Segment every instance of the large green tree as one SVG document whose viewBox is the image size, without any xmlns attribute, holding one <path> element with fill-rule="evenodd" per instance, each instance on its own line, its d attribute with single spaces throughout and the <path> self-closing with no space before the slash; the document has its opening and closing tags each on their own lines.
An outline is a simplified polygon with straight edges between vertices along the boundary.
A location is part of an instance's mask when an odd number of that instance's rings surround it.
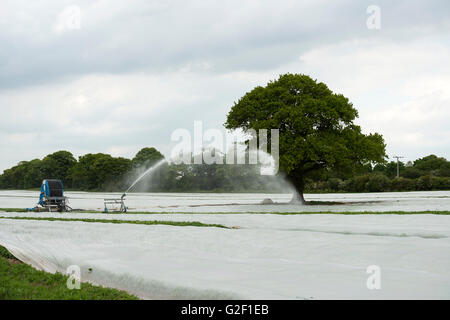
<svg viewBox="0 0 450 320">
<path fill-rule="evenodd" d="M 76 164 L 76 160 L 71 152 L 62 150 L 50 154 L 43 158 L 40 164 L 40 169 L 43 176 L 41 180 L 45 178 L 48 179 L 61 179 L 66 187 L 71 187 L 72 182 L 69 175 L 69 170 Z"/>
<path fill-rule="evenodd" d="M 87 190 L 100 190 L 105 191 L 120 190 L 124 189 L 126 185 L 124 184 L 125 176 L 131 169 L 131 160 L 119 157 L 115 158 L 108 154 L 99 153 L 95 154 L 87 154 L 79 157 L 79 161 L 70 169 L 70 176 L 73 182 L 73 186 L 78 189 Z"/>
<path fill-rule="evenodd" d="M 156 149 L 152 147 L 145 147 L 140 150 L 135 156 L 132 160 L 132 164 L 134 168 L 143 167 L 146 169 L 150 167 L 160 160 L 164 159 L 164 156 Z"/>
<path fill-rule="evenodd" d="M 340 94 L 333 93 L 325 84 L 312 79 L 308 75 L 296 74 L 284 74 L 274 81 L 269 82 L 265 87 L 259 86 L 247 93 L 234 104 L 229 113 L 225 125 L 229 129 L 257 130 L 262 129 L 279 129 L 279 167 L 286 175 L 296 190 L 293 201 L 305 202 L 303 195 L 305 184 L 305 179 L 310 175 L 322 170 L 328 170 L 351 171 L 364 165 L 384 162 L 386 157 L 384 140 L 381 135 L 377 133 L 365 135 L 354 121 L 358 114 L 349 99 Z"/>
<path fill-rule="evenodd" d="M 438 156 L 431 154 L 433 155 L 425 156 L 427 157 L 420 158 L 414 161 L 414 167 L 420 170 L 427 171 L 432 173 L 436 172 L 440 172 L 438 171 L 443 168 L 447 168 L 449 163 L 445 158 L 441 157 L 436 157 Z"/>
</svg>

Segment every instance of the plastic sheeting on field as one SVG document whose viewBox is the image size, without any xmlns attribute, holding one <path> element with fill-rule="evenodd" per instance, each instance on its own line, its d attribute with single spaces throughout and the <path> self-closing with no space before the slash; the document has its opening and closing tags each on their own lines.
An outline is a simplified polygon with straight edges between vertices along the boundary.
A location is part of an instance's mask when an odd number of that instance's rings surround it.
<svg viewBox="0 0 450 320">
<path fill-rule="evenodd" d="M 175 212 L 281 212 L 323 211 L 397 211 L 450 210 L 450 191 L 425 191 L 420 192 L 368 193 L 359 193 L 309 194 L 305 195 L 306 200 L 321 201 L 336 201 L 344 204 L 338 205 L 325 205 L 303 206 L 289 204 L 292 194 L 227 193 L 128 193 L 126 199 L 126 203 L 130 211 Z M 69 197 L 71 207 L 92 210 L 104 210 L 103 198 L 119 198 L 121 193 L 113 193 L 65 192 L 65 195 Z M 40 192 L 16 190 L 0 191 L 0 208 L 20 208 L 35 207 Z M 277 204 L 261 205 L 261 201 L 268 198 L 272 200 Z"/>
<path fill-rule="evenodd" d="M 45 221 L 0 219 L 0 242 L 21 259 L 45 270 L 64 272 L 69 265 L 80 265 L 83 279 L 108 286 L 120 288 L 149 299 L 210 299 L 233 298 L 266 299 L 396 299 L 450 299 L 450 216 L 424 215 L 296 215 L 290 216 L 259 214 L 195 214 L 121 215 L 83 214 L 91 218 L 98 218 L 197 221 L 241 226 L 241 230 L 204 227 L 178 227 L 174 226 Z M 381 268 L 381 290 L 368 290 L 366 283 L 369 276 L 366 271 L 371 264 Z M 31 215 L 35 214 L 0 213 L 3 216 Z M 38 214 L 72 217 L 79 214 Z"/>
</svg>

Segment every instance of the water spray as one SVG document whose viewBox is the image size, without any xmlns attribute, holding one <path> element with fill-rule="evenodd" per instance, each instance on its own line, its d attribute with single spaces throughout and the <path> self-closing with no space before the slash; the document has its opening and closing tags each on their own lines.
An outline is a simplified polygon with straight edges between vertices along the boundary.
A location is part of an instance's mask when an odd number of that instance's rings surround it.
<svg viewBox="0 0 450 320">
<path fill-rule="evenodd" d="M 123 196 L 125 196 L 128 191 L 134 186 L 144 177 L 151 172 L 155 170 L 161 166 L 162 164 L 166 162 L 166 160 L 164 159 L 162 159 L 155 164 L 149 168 L 134 181 L 124 193 Z"/>
<path fill-rule="evenodd" d="M 136 179 L 121 196 L 120 199 L 104 199 L 104 203 L 105 207 L 104 212 L 107 213 L 108 211 L 108 204 L 116 205 L 120 205 L 120 207 L 119 211 L 123 212 L 127 212 L 127 208 L 124 201 L 126 196 L 127 192 L 139 182 L 144 177 L 158 168 L 164 163 L 167 161 L 163 159 L 162 159 L 155 164 L 149 168 Z"/>
</svg>

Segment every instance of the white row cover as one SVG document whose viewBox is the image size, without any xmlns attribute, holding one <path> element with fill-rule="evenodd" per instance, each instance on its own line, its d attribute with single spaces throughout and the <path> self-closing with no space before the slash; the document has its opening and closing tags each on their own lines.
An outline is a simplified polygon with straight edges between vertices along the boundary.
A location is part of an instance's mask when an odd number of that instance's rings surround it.
<svg viewBox="0 0 450 320">
<path fill-rule="evenodd" d="M 345 204 L 337 205 L 323 205 L 305 206 L 288 204 L 293 194 L 229 193 L 128 193 L 126 199 L 126 203 L 130 211 L 175 212 L 267 212 L 338 211 L 413 211 L 436 210 L 450 210 L 450 191 L 428 191 L 424 192 L 365 193 L 305 194 L 305 199 L 311 201 L 337 201 Z M 69 198 L 71 208 L 79 209 L 104 210 L 104 198 L 120 198 L 122 193 L 64 192 Z M 27 208 L 34 207 L 38 200 L 39 192 L 33 191 L 11 190 L 13 191 L 0 191 L 0 208 Z M 265 199 L 270 199 L 276 203 L 272 205 L 259 205 Z"/>
<path fill-rule="evenodd" d="M 69 265 L 79 265 L 82 271 L 82 280 L 123 289 L 147 299 L 213 299 L 234 298 L 269 299 L 450 299 L 450 216 L 426 215 L 294 215 L 250 214 L 185 214 L 129 215 L 36 213 L 0 213 L 3 217 L 24 216 L 41 216 L 105 218 L 135 220 L 199 221 L 207 223 L 220 223 L 230 226 L 240 226 L 242 229 L 226 229 L 207 227 L 180 227 L 176 226 L 44 221 L 0 219 L 0 243 L 22 260 L 50 272 L 65 272 Z M 371 264 L 380 267 L 380 289 L 367 289 L 367 279 L 372 275 L 365 272 Z"/>
</svg>

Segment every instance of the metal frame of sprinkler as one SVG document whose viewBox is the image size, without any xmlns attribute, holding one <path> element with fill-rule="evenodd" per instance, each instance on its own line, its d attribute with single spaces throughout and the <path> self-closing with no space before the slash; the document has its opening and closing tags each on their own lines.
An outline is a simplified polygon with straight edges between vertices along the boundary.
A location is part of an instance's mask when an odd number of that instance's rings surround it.
<svg viewBox="0 0 450 320">
<path fill-rule="evenodd" d="M 130 189 L 134 187 L 136 183 L 140 181 L 146 175 L 166 161 L 165 159 L 162 159 L 151 167 L 149 168 L 134 181 L 125 192 L 124 192 L 120 198 L 112 198 L 104 199 L 104 213 L 107 213 L 111 211 L 118 212 L 126 213 L 128 208 L 126 206 L 124 201 L 126 196 L 126 194 Z M 108 205 L 113 205 L 113 206 L 110 210 L 108 207 Z M 116 205 L 120 205 L 119 209 Z"/>
<path fill-rule="evenodd" d="M 124 201 L 126 196 L 125 192 L 120 198 L 112 198 L 104 199 L 104 213 L 107 213 L 111 211 L 116 212 L 120 212 L 125 213 L 127 212 L 127 208 Z M 108 209 L 108 205 L 113 205 L 113 206 Z M 117 209 L 117 205 L 120 205 L 119 209 L 118 207 Z"/>
</svg>

